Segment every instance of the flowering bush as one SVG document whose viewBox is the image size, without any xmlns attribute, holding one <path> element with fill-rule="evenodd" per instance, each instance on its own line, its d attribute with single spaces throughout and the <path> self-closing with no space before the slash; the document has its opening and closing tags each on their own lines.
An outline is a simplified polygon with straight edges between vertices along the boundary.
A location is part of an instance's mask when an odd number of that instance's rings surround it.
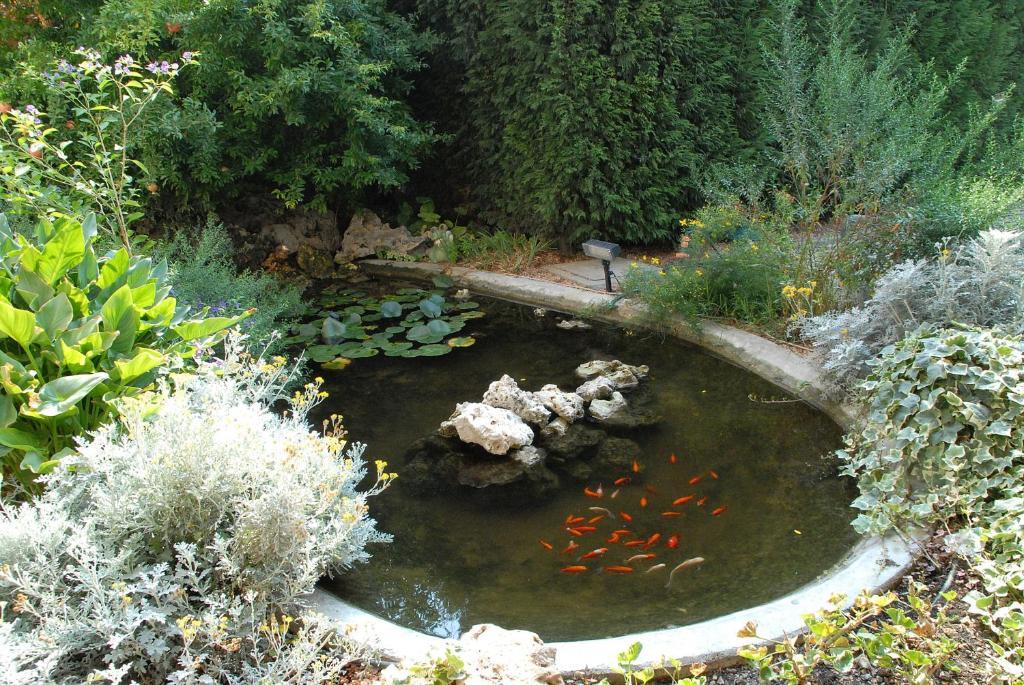
<svg viewBox="0 0 1024 685">
<path fill-rule="evenodd" d="M 0 667 L 12 683 L 124 682 L 175 683 L 335 682 L 350 648 L 324 623 L 306 613 L 301 598 L 321 578 L 368 559 L 367 544 L 386 540 L 368 516 L 367 498 L 382 491 L 391 477 L 379 461 L 376 481 L 365 491 L 355 489 L 366 474 L 362 444 L 349 445 L 336 419 L 323 436 L 311 430 L 305 412 L 323 396 L 315 382 L 293 396 L 290 411 L 282 415 L 269 410 L 288 376 L 283 359 L 266 360 L 237 355 L 230 344 L 227 359 L 202 362 L 197 374 L 176 376 L 172 385 L 130 404 L 119 423 L 102 428 L 80 445 L 79 453 L 47 478 L 47 490 L 38 500 L 0 513 L 0 606 L 6 606 L 0 628 Z"/>
<path fill-rule="evenodd" d="M 30 104 L 0 114 L 0 197 L 17 211 L 33 215 L 57 212 L 73 217 L 93 210 L 104 220 L 105 227 L 126 246 L 130 245 L 129 225 L 141 217 L 140 178 L 147 175 L 146 167 L 129 156 L 139 133 L 137 123 L 147 108 L 162 94 L 173 92 L 170 85 L 182 66 L 194 63 L 192 53 L 183 52 L 182 63 L 152 62 L 144 67 L 127 54 L 117 59 L 112 65 L 104 64 L 97 51 L 81 48 L 75 52 L 81 59 L 76 65 L 61 59 L 54 70 L 41 75 L 49 90 L 67 104 L 70 119 L 57 121 Z M 159 189 L 151 181 L 147 189 L 153 194 Z"/>
</svg>

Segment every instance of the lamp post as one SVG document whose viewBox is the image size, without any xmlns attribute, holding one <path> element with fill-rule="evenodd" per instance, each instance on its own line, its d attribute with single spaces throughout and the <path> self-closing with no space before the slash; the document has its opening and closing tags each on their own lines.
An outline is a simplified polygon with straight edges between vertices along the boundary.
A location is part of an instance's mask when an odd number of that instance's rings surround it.
<svg viewBox="0 0 1024 685">
<path fill-rule="evenodd" d="M 614 243 L 594 239 L 590 239 L 582 244 L 582 248 L 585 255 L 589 257 L 601 260 L 603 267 L 606 288 L 608 292 L 612 292 L 611 275 L 612 275 L 611 266 L 612 260 L 621 253 L 621 249 L 619 245 Z"/>
</svg>

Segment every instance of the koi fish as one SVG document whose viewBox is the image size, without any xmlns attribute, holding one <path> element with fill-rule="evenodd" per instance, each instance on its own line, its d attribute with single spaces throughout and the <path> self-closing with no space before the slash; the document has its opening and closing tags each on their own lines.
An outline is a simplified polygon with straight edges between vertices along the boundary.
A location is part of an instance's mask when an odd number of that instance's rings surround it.
<svg viewBox="0 0 1024 685">
<path fill-rule="evenodd" d="M 688 481 L 688 484 L 692 486 L 692 485 L 696 485 L 698 483 L 703 479 L 703 475 L 699 475 L 692 478 Z"/>
<path fill-rule="evenodd" d="M 592 551 L 585 554 L 580 557 L 580 560 L 595 558 L 604 554 L 609 550 L 606 548 L 597 548 Z"/>
<path fill-rule="evenodd" d="M 579 516 L 574 516 L 570 515 L 565 522 L 567 526 L 570 526 L 577 523 L 582 523 L 585 519 L 585 517 Z"/>
<path fill-rule="evenodd" d="M 624 547 L 635 547 L 647 544 L 645 540 L 635 540 L 624 543 Z"/>
<path fill-rule="evenodd" d="M 675 453 L 671 453 L 669 459 L 669 463 L 673 464 L 677 463 L 677 457 Z"/>
<path fill-rule="evenodd" d="M 634 571 L 633 567 L 625 566 L 604 566 L 604 571 L 611 573 L 631 573 Z"/>
<path fill-rule="evenodd" d="M 727 510 L 727 507 L 723 506 L 724 507 L 719 507 L 713 510 L 711 513 L 712 516 L 718 516 L 723 513 Z"/>
<path fill-rule="evenodd" d="M 715 470 L 709 470 L 709 472 L 708 472 L 710 476 L 713 480 L 717 480 L 720 478 Z"/>
<path fill-rule="evenodd" d="M 648 503 L 646 496 L 642 496 L 639 503 L 642 508 L 646 507 Z"/>
<path fill-rule="evenodd" d="M 611 498 L 609 499 L 615 499 L 619 494 L 620 491 L 621 490 L 617 489 L 613 491 L 609 497 Z"/>
<path fill-rule="evenodd" d="M 647 540 L 644 546 L 644 549 L 648 549 L 656 544 L 661 538 L 661 533 L 653 533 Z"/>
<path fill-rule="evenodd" d="M 636 459 L 634 459 L 632 463 L 632 469 L 633 473 L 639 473 L 640 469 L 640 465 Z"/>
<path fill-rule="evenodd" d="M 645 573 L 645 575 L 657 570 L 660 570 L 666 568 L 666 564 L 660 563 L 650 567 Z"/>
<path fill-rule="evenodd" d="M 656 557 L 658 555 L 651 553 L 645 554 L 638 554 L 634 555 L 627 559 L 626 559 L 624 563 L 628 564 L 634 561 L 651 559 Z"/>
<path fill-rule="evenodd" d="M 603 498 L 603 491 L 600 484 L 596 490 L 592 490 L 588 487 L 585 487 L 583 492 L 586 496 L 594 498 Z"/>
<path fill-rule="evenodd" d="M 622 520 L 623 520 L 627 522 L 632 522 L 633 519 L 632 516 L 627 513 L 621 511 L 619 515 Z"/>
<path fill-rule="evenodd" d="M 705 496 L 700 498 L 697 502 L 697 506 L 704 506 L 708 498 L 709 497 Z"/>
<path fill-rule="evenodd" d="M 656 495 L 658 494 L 658 490 L 652 486 L 650 485 L 646 485 L 645 487 L 645 491 L 649 493 L 649 494 Z"/>
<path fill-rule="evenodd" d="M 605 541 L 609 544 L 617 544 L 620 539 L 620 534 L 614 533 Z"/>
<path fill-rule="evenodd" d="M 588 521 L 589 524 L 594 524 L 604 519 L 606 515 L 603 514 L 592 517 Z"/>
<path fill-rule="evenodd" d="M 580 532 L 583 533 L 595 532 L 597 530 L 595 526 L 591 525 L 585 525 L 583 526 L 578 526 L 574 529 Z"/>
<path fill-rule="evenodd" d="M 592 506 L 587 508 L 591 511 L 602 512 L 608 516 L 609 518 L 614 519 L 615 517 L 613 513 L 609 509 L 602 507 L 596 506 Z"/>
<path fill-rule="evenodd" d="M 668 581 L 666 584 L 666 588 L 670 587 L 672 581 L 675 573 L 684 569 L 702 564 L 705 560 L 701 557 L 694 557 L 683 562 L 678 565 L 670 572 Z"/>
<path fill-rule="evenodd" d="M 615 486 L 619 486 L 627 484 L 631 482 L 631 477 L 627 476 L 623 476 L 615 480 L 614 483 Z"/>
<path fill-rule="evenodd" d="M 627 529 L 618 529 L 613 531 L 613 534 L 626 535 L 631 535 L 632 533 L 633 532 Z"/>
<path fill-rule="evenodd" d="M 666 511 L 661 513 L 662 518 L 663 517 L 677 517 L 682 515 L 682 513 L 677 511 Z"/>
<path fill-rule="evenodd" d="M 566 548 L 562 550 L 561 554 L 567 554 L 578 548 L 580 546 L 574 541 L 570 541 Z"/>
<path fill-rule="evenodd" d="M 676 534 L 674 534 L 667 539 L 666 546 L 670 549 L 677 549 L 679 542 L 679 536 Z"/>
<path fill-rule="evenodd" d="M 566 528 L 566 531 L 571 535 L 575 537 L 582 537 L 584 533 L 575 528 Z"/>
<path fill-rule="evenodd" d="M 539 542 L 541 546 L 548 550 L 553 550 L 553 545 L 550 543 L 540 538 Z"/>
<path fill-rule="evenodd" d="M 588 567 L 583 565 L 574 565 L 561 568 L 561 572 L 566 573 L 580 573 L 588 571 Z"/>
</svg>

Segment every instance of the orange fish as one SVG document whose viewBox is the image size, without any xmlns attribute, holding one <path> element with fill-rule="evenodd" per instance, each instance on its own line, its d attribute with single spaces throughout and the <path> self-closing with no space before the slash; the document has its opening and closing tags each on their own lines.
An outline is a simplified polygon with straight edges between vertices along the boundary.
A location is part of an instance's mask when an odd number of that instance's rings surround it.
<svg viewBox="0 0 1024 685">
<path fill-rule="evenodd" d="M 620 491 L 621 490 L 617 489 L 613 491 L 609 497 L 611 498 L 609 499 L 615 499 L 619 494 Z"/>
<path fill-rule="evenodd" d="M 570 515 L 566 520 L 565 525 L 570 526 L 574 524 L 583 522 L 586 518 L 582 516 L 574 516 Z"/>
<path fill-rule="evenodd" d="M 697 502 L 697 506 L 704 506 L 707 500 L 707 496 L 705 496 L 700 498 Z"/>
<path fill-rule="evenodd" d="M 695 498 L 695 495 L 688 495 L 678 498 L 672 502 L 674 506 L 679 506 L 687 503 Z"/>
<path fill-rule="evenodd" d="M 613 573 L 631 573 L 634 571 L 633 567 L 625 566 L 607 566 L 603 568 L 606 572 Z"/>
<path fill-rule="evenodd" d="M 584 487 L 584 494 L 589 497 L 596 498 L 603 498 L 603 491 L 600 484 L 596 490 L 592 490 L 588 487 Z"/>
<path fill-rule="evenodd" d="M 548 550 L 553 550 L 553 545 L 550 543 L 540 538 L 539 542 L 541 546 Z"/>
<path fill-rule="evenodd" d="M 622 520 L 623 520 L 627 522 L 632 522 L 632 516 L 627 513 L 621 511 L 619 515 Z"/>
<path fill-rule="evenodd" d="M 715 509 L 711 513 L 712 516 L 718 516 L 723 513 L 727 510 L 727 507 L 723 506 Z"/>
<path fill-rule="evenodd" d="M 596 532 L 596 527 L 591 525 L 587 525 L 583 526 L 578 526 L 574 529 L 582 533 Z"/>
<path fill-rule="evenodd" d="M 628 484 L 631 480 L 630 476 L 626 476 L 618 478 L 614 482 L 614 486 L 622 486 L 620 485 Z"/>
<path fill-rule="evenodd" d="M 631 535 L 632 533 L 633 532 L 627 529 L 618 529 L 614 531 L 613 530 L 613 534 L 626 535 Z"/>
<path fill-rule="evenodd" d="M 698 483 L 703 479 L 703 475 L 699 475 L 701 476 L 696 476 L 692 478 L 688 481 L 688 484 L 692 486 Z"/>
<path fill-rule="evenodd" d="M 661 513 L 662 518 L 663 517 L 677 517 L 682 515 L 682 513 L 677 511 L 667 511 Z"/>
<path fill-rule="evenodd" d="M 632 469 L 633 473 L 639 473 L 640 469 L 640 466 L 637 460 L 634 459 L 632 465 Z"/>
<path fill-rule="evenodd" d="M 677 463 L 677 457 L 675 453 L 671 453 L 669 459 L 670 463 L 673 464 Z"/>
<path fill-rule="evenodd" d="M 719 478 L 717 472 L 713 470 L 709 470 L 709 474 L 712 479 L 714 480 L 718 480 Z"/>
<path fill-rule="evenodd" d="M 649 493 L 653 495 L 657 495 L 658 494 L 658 490 L 652 486 L 650 485 L 646 485 L 645 490 Z"/>
<path fill-rule="evenodd" d="M 656 558 L 657 555 L 653 553 L 646 553 L 644 554 L 638 554 L 634 555 L 627 559 L 626 559 L 624 563 L 628 564 L 634 561 L 645 560 L 649 559 Z"/>
<path fill-rule="evenodd" d="M 606 553 L 609 550 L 606 548 L 598 548 L 581 556 L 580 559 L 582 560 L 594 558 L 598 557 Z"/>
<path fill-rule="evenodd" d="M 647 544 L 645 540 L 635 540 L 624 543 L 624 547 L 635 547 Z"/>
<path fill-rule="evenodd" d="M 570 541 L 566 548 L 562 550 L 562 554 L 567 554 L 578 548 L 579 545 L 574 541 Z"/>
<path fill-rule="evenodd" d="M 578 565 L 574 565 L 561 568 L 561 572 L 566 573 L 580 573 L 584 572 L 588 570 L 588 566 Z"/>
<path fill-rule="evenodd" d="M 677 549 L 679 542 L 679 536 L 676 534 L 674 534 L 667 539 L 666 546 L 670 549 Z"/>
<path fill-rule="evenodd" d="M 646 496 L 642 496 L 639 503 L 642 508 L 646 507 L 648 503 Z"/>
<path fill-rule="evenodd" d="M 661 533 L 654 533 L 649 537 L 644 546 L 644 549 L 648 549 L 653 546 L 659 541 L 661 537 Z"/>
<path fill-rule="evenodd" d="M 605 541 L 609 544 L 617 544 L 620 539 L 620 534 L 614 533 Z"/>
<path fill-rule="evenodd" d="M 582 537 L 584 533 L 575 528 L 566 528 L 567 532 L 575 537 Z"/>
<path fill-rule="evenodd" d="M 594 517 L 588 520 L 588 523 L 593 524 L 598 522 L 605 518 L 605 515 L 601 514 Z"/>
</svg>

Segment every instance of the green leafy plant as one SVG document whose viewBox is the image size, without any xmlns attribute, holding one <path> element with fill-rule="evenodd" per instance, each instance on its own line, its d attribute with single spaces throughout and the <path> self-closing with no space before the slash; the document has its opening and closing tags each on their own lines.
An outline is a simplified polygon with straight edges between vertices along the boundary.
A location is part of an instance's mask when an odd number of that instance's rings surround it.
<svg viewBox="0 0 1024 685">
<path fill-rule="evenodd" d="M 380 352 L 386 356 L 407 358 L 444 355 L 456 348 L 467 347 L 476 342 L 472 336 L 456 336 L 470 320 L 483 316 L 478 303 L 470 301 L 449 301 L 443 295 L 443 287 L 430 291 L 408 288 L 380 297 L 369 296 L 364 292 L 345 289 L 325 293 L 318 302 L 322 317 L 293 328 L 293 335 L 284 342 L 307 345 L 317 339 L 323 342 L 305 348 L 309 358 L 324 364 L 324 368 L 343 369 L 352 359 L 376 356 Z"/>
<path fill-rule="evenodd" d="M 422 663 L 418 663 L 409 667 L 407 677 L 397 678 L 395 681 L 396 685 L 450 685 L 466 678 L 464 662 L 455 650 L 448 648 L 443 655 L 434 658 Z"/>
<path fill-rule="evenodd" d="M 621 676 L 625 685 L 643 685 L 650 682 L 663 682 L 665 677 L 669 678 L 670 682 L 679 685 L 706 685 L 707 678 L 702 675 L 706 668 L 702 663 L 692 664 L 685 668 L 678 660 L 671 660 L 667 663 L 661 662 L 638 668 L 637 663 L 643 648 L 642 643 L 634 642 L 625 650 L 617 655 L 617 665 L 613 670 Z M 608 679 L 604 679 L 597 685 L 610 685 Z M 690 676 L 682 676 L 684 669 Z"/>
<path fill-rule="evenodd" d="M 169 293 L 166 263 L 156 264 L 149 258 L 131 257 L 125 248 L 98 257 L 95 251 L 96 219 L 91 215 L 81 222 L 66 218 L 40 220 L 31 236 L 11 228 L 5 217 L 0 214 L 0 386 L 0 444 L 4 481 L 12 477 L 29 486 L 34 473 L 50 471 L 60 458 L 71 452 L 77 438 L 115 416 L 117 400 L 137 394 L 152 384 L 161 368 L 173 367 L 248 315 L 186 319 Z"/>
<path fill-rule="evenodd" d="M 490 233 L 469 234 L 462 239 L 459 246 L 460 261 L 472 266 L 492 270 L 519 273 L 531 267 L 539 254 L 544 251 L 550 249 L 550 241 L 535 235 L 516 234 L 500 229 Z"/>
<path fill-rule="evenodd" d="M 127 54 L 110 65 L 104 63 L 96 50 L 78 49 L 78 64 L 61 60 L 53 70 L 39 77 L 67 108 L 67 117 L 41 112 L 32 104 L 0 114 L 0 166 L 4 201 L 16 211 L 35 216 L 46 212 L 74 216 L 92 211 L 102 218 L 103 224 L 126 248 L 132 247 L 130 225 L 141 217 L 141 180 L 149 174 L 145 166 L 131 155 L 137 148 L 140 119 L 159 97 L 173 92 L 171 85 L 182 65 L 194 64 L 192 53 L 183 53 L 182 63 L 154 62 L 144 67 Z M 158 190 L 153 183 L 149 192 Z"/>
<path fill-rule="evenodd" d="M 849 670 L 858 656 L 865 656 L 874 666 L 892 670 L 912 685 L 930 685 L 939 670 L 956 671 L 950 659 L 957 649 L 956 642 L 943 633 L 951 621 L 945 603 L 955 598 L 955 593 L 945 593 L 940 604 L 934 605 L 927 597 L 928 587 L 911 580 L 905 605 L 892 592 L 881 595 L 864 594 L 857 597 L 850 609 L 844 611 L 845 596 L 835 595 L 826 609 L 803 617 L 807 632 L 802 636 L 774 640 L 757 635 L 756 623 L 750 622 L 739 633 L 739 637 L 756 639 L 769 644 L 740 649 L 739 653 L 758 673 L 761 681 L 797 685 L 815 682 L 814 672 L 817 667 L 827 665 L 841 672 Z"/>
</svg>

